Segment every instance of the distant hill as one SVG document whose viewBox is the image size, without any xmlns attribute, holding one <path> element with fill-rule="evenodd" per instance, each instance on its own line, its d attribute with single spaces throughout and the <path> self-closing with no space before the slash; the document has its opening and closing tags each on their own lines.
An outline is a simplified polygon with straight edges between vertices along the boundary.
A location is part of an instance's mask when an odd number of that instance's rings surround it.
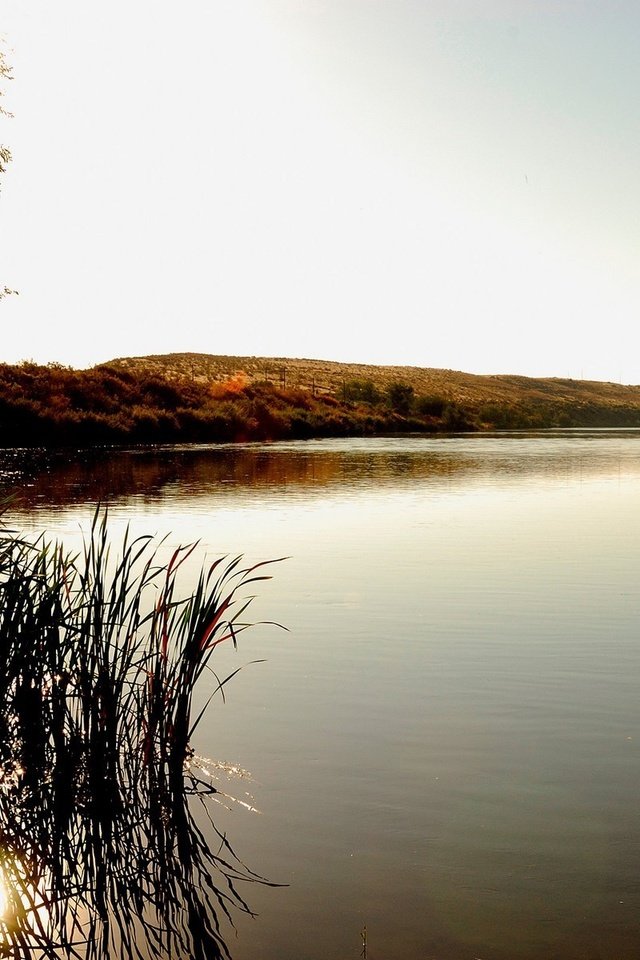
<svg viewBox="0 0 640 960">
<path fill-rule="evenodd" d="M 634 422 L 640 409 L 640 387 L 607 382 L 554 378 L 533 378 L 515 375 L 476 375 L 452 370 L 406 366 L 387 366 L 345 363 L 325 360 L 212 355 L 196 353 L 174 353 L 139 357 L 121 358 L 109 361 L 108 365 L 135 373 L 156 374 L 172 379 L 189 378 L 199 382 L 225 381 L 243 371 L 248 382 L 265 381 L 289 388 L 297 387 L 333 394 L 340 399 L 348 384 L 355 382 L 370 382 L 384 392 L 392 382 L 409 384 L 417 395 L 434 397 L 478 410 L 483 407 L 501 406 L 528 409 L 536 406 L 573 409 L 595 410 L 628 411 Z"/>
</svg>

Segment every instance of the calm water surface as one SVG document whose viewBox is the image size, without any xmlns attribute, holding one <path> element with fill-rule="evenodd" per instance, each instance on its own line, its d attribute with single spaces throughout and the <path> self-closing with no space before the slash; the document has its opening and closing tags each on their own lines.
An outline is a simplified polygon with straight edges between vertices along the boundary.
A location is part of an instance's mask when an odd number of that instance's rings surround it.
<svg viewBox="0 0 640 960">
<path fill-rule="evenodd" d="M 265 624 L 242 635 L 239 651 L 222 651 L 217 666 L 220 675 L 247 664 L 227 687 L 226 702 L 214 701 L 195 745 L 200 753 L 250 769 L 254 781 L 236 780 L 227 789 L 238 798 L 250 791 L 261 814 L 216 808 L 217 822 L 248 866 L 287 888 L 250 887 L 245 893 L 258 918 L 240 917 L 228 943 L 235 960 L 357 960 L 366 923 L 369 960 L 629 960 L 637 957 L 640 941 L 640 641 L 640 432 L 580 432 L 313 442 L 233 447 L 175 448 L 53 455 L 8 450 L 0 459 L 1 489 L 18 494 L 9 514 L 13 524 L 30 533 L 46 530 L 75 544 L 97 501 L 109 502 L 115 535 L 129 522 L 135 531 L 168 535 L 166 548 L 200 539 L 201 558 L 242 553 L 251 561 L 288 556 L 258 588 L 252 615 L 286 625 L 288 633 Z"/>
</svg>

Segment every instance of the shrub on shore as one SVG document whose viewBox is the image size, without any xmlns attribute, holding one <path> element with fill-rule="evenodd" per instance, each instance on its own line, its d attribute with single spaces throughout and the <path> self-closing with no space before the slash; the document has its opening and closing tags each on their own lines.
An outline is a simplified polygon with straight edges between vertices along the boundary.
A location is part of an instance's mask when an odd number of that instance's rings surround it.
<svg viewBox="0 0 640 960">
<path fill-rule="evenodd" d="M 139 370 L 135 374 L 121 367 L 105 365 L 81 372 L 55 364 L 44 366 L 26 363 L 15 366 L 0 363 L 0 446 L 79 445 L 95 444 L 258 441 L 413 432 L 453 432 L 486 429 L 513 429 L 570 426 L 632 426 L 640 424 L 640 408 L 579 400 L 571 395 L 561 401 L 520 396 L 509 402 L 474 402 L 442 395 L 420 394 L 408 383 L 393 380 L 384 391 L 368 380 L 344 381 L 336 394 L 297 386 L 287 387 L 266 381 L 249 381 L 244 373 L 216 382 Z"/>
<path fill-rule="evenodd" d="M 0 364 L 0 446 L 186 442 L 223 442 L 289 439 L 366 434 L 387 430 L 432 429 L 434 424 L 413 414 L 410 418 L 381 399 L 378 407 L 364 401 L 347 401 L 295 387 L 289 389 L 264 382 L 250 384 L 240 377 L 212 385 L 185 379 L 168 380 L 156 374 L 135 376 L 128 372 L 107 366 L 81 372 L 54 364 L 45 367 L 32 364 L 13 366 Z"/>
</svg>

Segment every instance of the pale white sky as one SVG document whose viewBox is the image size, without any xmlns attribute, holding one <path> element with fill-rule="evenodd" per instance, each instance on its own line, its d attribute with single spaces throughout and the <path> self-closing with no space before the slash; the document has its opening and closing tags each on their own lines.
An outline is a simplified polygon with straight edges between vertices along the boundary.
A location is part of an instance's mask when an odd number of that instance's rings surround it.
<svg viewBox="0 0 640 960">
<path fill-rule="evenodd" d="M 85 366 L 119 356 L 179 351 L 301 357 L 452 368 L 474 372 L 569 376 L 640 383 L 640 4 L 635 0 L 180 0 L 111 0 L 110 4 L 71 0 L 3 0 L 0 26 L 15 75 L 5 97 L 16 118 L 0 121 L 0 141 L 11 145 L 15 157 L 0 194 L 0 283 L 19 288 L 20 296 L 0 301 L 0 360 L 36 359 Z"/>
</svg>

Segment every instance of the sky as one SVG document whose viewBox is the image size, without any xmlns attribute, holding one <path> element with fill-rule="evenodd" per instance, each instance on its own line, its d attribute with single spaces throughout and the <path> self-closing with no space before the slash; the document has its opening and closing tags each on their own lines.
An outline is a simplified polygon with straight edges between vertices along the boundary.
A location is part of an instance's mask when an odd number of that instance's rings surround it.
<svg viewBox="0 0 640 960">
<path fill-rule="evenodd" d="M 0 185 L 0 282 L 20 291 L 0 301 L 0 361 L 58 362 L 84 368 L 116 357 L 187 351 L 217 354 L 294 357 L 640 383 L 640 5 L 634 0 L 180 0 L 111 0 L 110 4 L 71 0 L 2 0 L 0 32 L 14 75 L 2 99 L 14 118 L 0 118 L 0 142 L 11 147 L 14 159 Z"/>
</svg>

